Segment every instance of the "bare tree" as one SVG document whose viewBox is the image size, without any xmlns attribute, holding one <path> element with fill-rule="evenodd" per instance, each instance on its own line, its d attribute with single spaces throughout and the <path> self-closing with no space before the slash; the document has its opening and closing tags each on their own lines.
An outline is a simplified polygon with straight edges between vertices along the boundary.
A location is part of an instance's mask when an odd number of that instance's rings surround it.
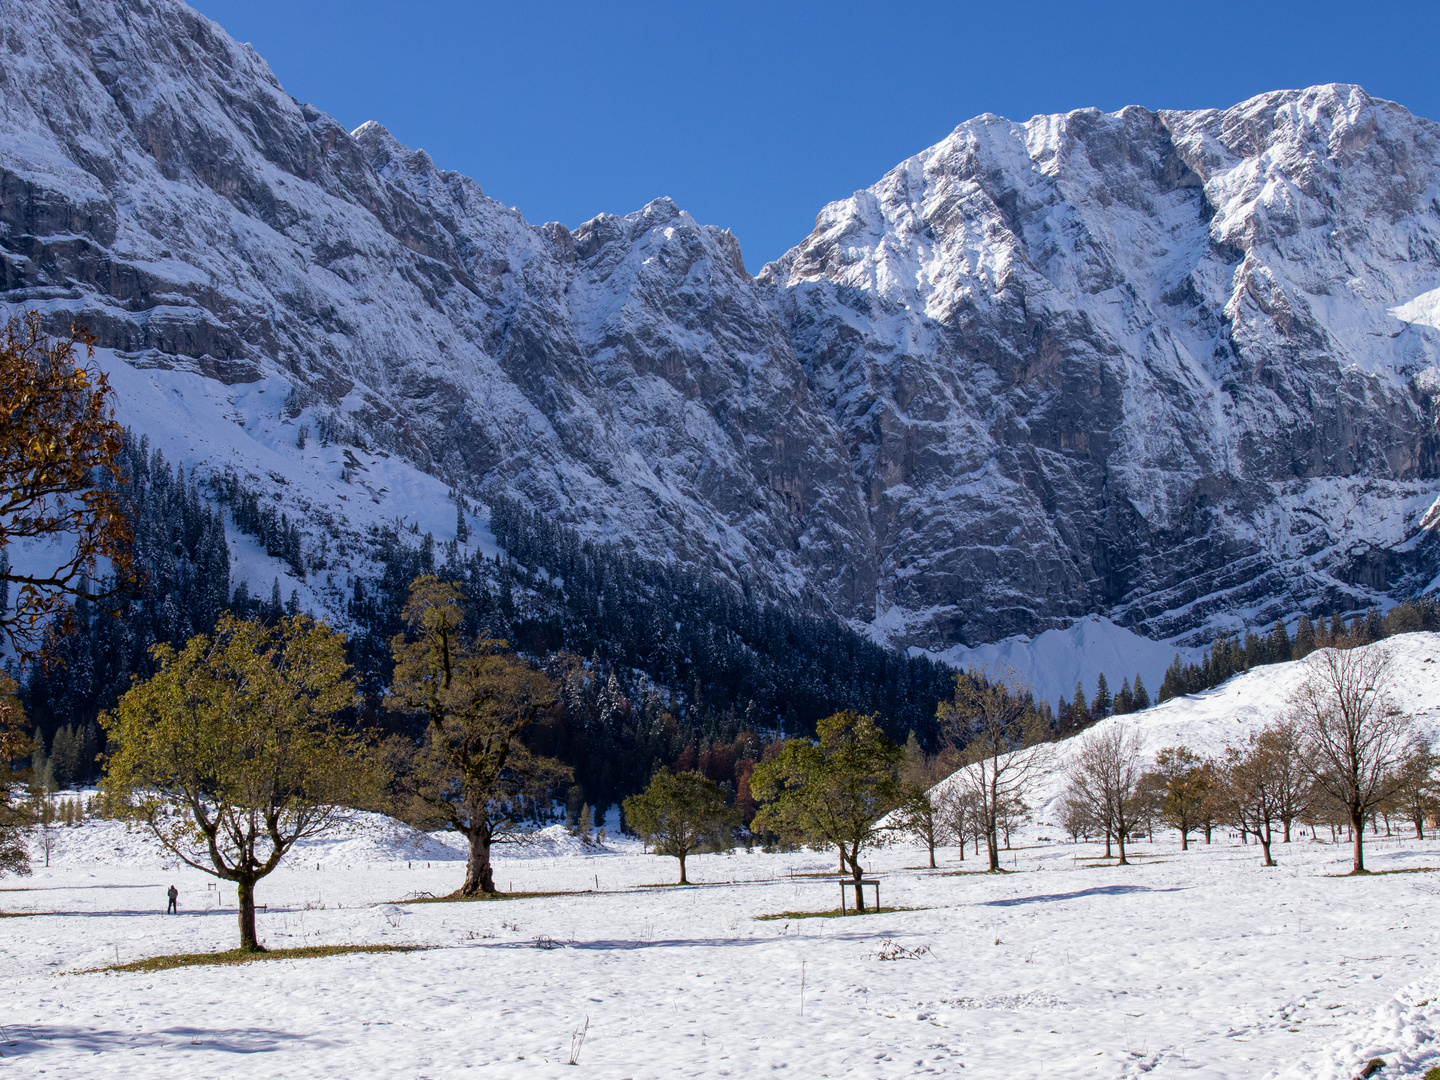
<svg viewBox="0 0 1440 1080">
<path fill-rule="evenodd" d="M 1398 788 L 1398 766 L 1411 742 L 1411 719 L 1392 704 L 1387 694 L 1391 658 L 1383 648 L 1372 646 L 1363 648 L 1320 650 L 1307 658 L 1308 675 L 1291 696 L 1291 718 L 1299 729 L 1303 748 L 1303 765 L 1319 790 L 1344 807 L 1353 832 L 1353 874 L 1364 874 L 1363 831 L 1365 820 Z"/>
<path fill-rule="evenodd" d="M 957 780 L 938 789 L 934 795 L 937 818 L 944 835 L 958 845 L 960 861 L 964 861 L 966 843 L 975 842 L 977 856 L 981 837 L 978 824 L 981 817 L 976 808 L 976 796 L 970 787 Z"/>
<path fill-rule="evenodd" d="M 1118 724 L 1083 735 L 1068 770 L 1069 794 L 1095 816 L 1115 838 L 1118 845 L 1119 865 L 1129 865 L 1125 846 L 1129 831 L 1134 828 L 1140 808 L 1138 794 L 1142 772 L 1138 732 L 1126 733 Z"/>
<path fill-rule="evenodd" d="M 1390 801 L 1395 811 L 1403 814 L 1414 825 L 1417 839 L 1424 839 L 1423 829 L 1426 818 L 1435 814 L 1440 807 L 1440 787 L 1436 781 L 1436 772 L 1440 762 L 1428 743 L 1422 740 L 1412 744 L 1399 766 L 1397 772 L 1398 785 Z"/>
<path fill-rule="evenodd" d="M 1011 833 L 1025 822 L 1030 808 L 1021 795 L 1017 794 L 1001 801 L 997 808 L 997 824 L 1002 837 L 1005 851 L 1011 850 Z"/>
<path fill-rule="evenodd" d="M 1275 866 L 1271 851 L 1273 822 L 1281 819 L 1282 813 L 1291 813 L 1295 803 L 1294 790 L 1299 772 L 1296 741 L 1289 725 L 1272 725 L 1251 736 L 1246 745 L 1227 747 L 1221 775 L 1222 804 L 1228 809 L 1230 820 L 1243 831 L 1255 835 L 1262 848 L 1264 866 Z"/>
<path fill-rule="evenodd" d="M 1282 824 L 1282 843 L 1291 843 L 1292 824 L 1307 812 L 1314 795 L 1313 785 L 1303 765 L 1301 736 L 1296 724 L 1286 721 L 1268 727 L 1266 741 L 1272 754 L 1273 779 L 1276 797 L 1276 817 Z"/>
<path fill-rule="evenodd" d="M 954 699 L 940 703 L 936 713 L 943 730 L 961 753 L 964 766 L 953 781 L 974 795 L 973 805 L 987 848 L 990 870 L 999 871 L 999 834 L 1006 807 L 1020 803 L 1030 783 L 1050 764 L 1049 747 L 1040 745 L 1048 733 L 1034 706 L 1032 695 L 1012 671 L 1008 681 L 982 673 L 965 672 L 956 676 Z"/>
<path fill-rule="evenodd" d="M 943 843 L 946 829 L 939 785 L 949 772 L 938 756 L 927 756 L 915 751 L 907 744 L 907 760 L 900 773 L 904 786 L 903 801 L 894 813 L 893 821 L 898 832 L 924 845 L 928 851 L 929 868 L 936 868 L 935 851 L 937 844 Z"/>
</svg>

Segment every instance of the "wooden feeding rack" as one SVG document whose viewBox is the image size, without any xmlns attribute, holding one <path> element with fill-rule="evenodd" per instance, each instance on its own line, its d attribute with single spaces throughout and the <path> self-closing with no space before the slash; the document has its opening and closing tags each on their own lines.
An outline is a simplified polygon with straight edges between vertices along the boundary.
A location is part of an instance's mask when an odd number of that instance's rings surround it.
<svg viewBox="0 0 1440 1080">
<path fill-rule="evenodd" d="M 839 883 L 841 887 L 841 915 L 847 914 L 846 905 L 846 889 L 854 886 L 856 883 L 854 878 L 839 878 Z M 880 907 L 879 898 L 879 879 L 862 879 L 858 882 L 862 890 L 868 886 L 874 888 L 874 909 L 878 911 Z"/>
</svg>

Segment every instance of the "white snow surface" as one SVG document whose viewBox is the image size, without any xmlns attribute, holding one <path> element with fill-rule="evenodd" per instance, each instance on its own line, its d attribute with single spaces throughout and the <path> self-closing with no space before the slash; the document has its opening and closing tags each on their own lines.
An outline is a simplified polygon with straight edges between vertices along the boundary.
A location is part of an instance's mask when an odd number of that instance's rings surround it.
<svg viewBox="0 0 1440 1080">
<path fill-rule="evenodd" d="M 1016 840 L 1003 875 L 972 874 L 953 849 L 941 849 L 939 871 L 923 870 L 923 852 L 895 846 L 874 855 L 885 905 L 909 909 L 843 920 L 756 917 L 835 905 L 828 853 L 706 855 L 690 859 L 691 888 L 671 887 L 676 863 L 627 845 L 596 853 L 502 852 L 495 873 L 503 888 L 561 894 L 487 903 L 417 903 L 407 898 L 452 891 L 463 870 L 456 858 L 424 858 L 409 842 L 349 844 L 345 860 L 308 861 L 318 845 L 297 853 L 258 888 L 260 937 L 270 947 L 360 943 L 422 946 L 422 951 L 191 968 L 148 974 L 91 970 L 158 954 L 228 949 L 236 937 L 232 891 L 194 871 L 173 868 L 148 839 L 112 821 L 65 828 L 50 865 L 0 891 L 0 936 L 4 1068 L 13 1076 L 82 1077 L 461 1077 L 855 1076 L 1116 1077 L 1350 1078 L 1372 1056 L 1387 1060 L 1386 1077 L 1417 1077 L 1440 1060 L 1436 879 L 1423 872 L 1344 878 L 1347 848 L 1309 839 L 1278 847 L 1279 869 L 1263 870 L 1253 849 L 1222 841 L 1181 853 L 1173 835 L 1137 846 L 1133 867 L 1102 866 L 1096 846 L 1055 843 L 1053 830 L 1029 828 Z M 1440 866 L 1440 843 L 1380 836 L 1369 843 L 1376 868 L 1419 871 Z M 573 1033 L 589 1020 L 577 1070 L 568 1066 Z M 181 915 L 161 915 L 168 884 L 179 886 Z M 924 952 L 915 960 L 879 958 L 892 945 Z"/>
<path fill-rule="evenodd" d="M 1141 753 L 1148 762 L 1163 748 L 1184 745 L 1202 756 L 1219 757 L 1227 745 L 1242 743 L 1251 734 L 1286 717 L 1291 694 L 1308 675 L 1309 659 L 1253 668 L 1208 691 L 1175 698 L 1138 713 L 1108 717 L 1087 730 L 1101 731 L 1117 727 L 1139 735 Z M 1417 734 L 1440 744 L 1440 633 L 1419 632 L 1393 636 L 1364 649 L 1385 651 L 1391 657 L 1387 692 L 1392 703 L 1412 718 Z M 1050 756 L 1045 770 L 1034 782 L 1026 798 L 1041 822 L 1053 822 L 1065 787 L 1066 768 L 1084 736 L 1041 747 L 1038 752 Z"/>
<path fill-rule="evenodd" d="M 415 902 L 454 890 L 463 872 L 460 845 L 373 814 L 359 814 L 329 835 L 305 842 L 258 890 L 260 935 L 265 945 L 396 944 L 420 950 L 135 973 L 93 970 L 154 955 L 228 949 L 237 937 L 231 890 L 177 866 L 144 832 L 101 820 L 59 829 L 49 866 L 0 886 L 0 929 L 1 1066 L 14 1076 L 81 1077 L 559 1077 L 788 1076 L 1013 1078 L 1192 1076 L 1241 1080 L 1349 1080 L 1373 1057 L 1385 1060 L 1384 1078 L 1417 1078 L 1440 1062 L 1440 842 L 1390 834 L 1366 838 L 1372 877 L 1347 878 L 1349 844 L 1302 836 L 1276 847 L 1278 868 L 1261 868 L 1257 850 L 1222 837 L 1182 853 L 1173 833 L 1133 846 L 1131 867 L 1106 864 L 1097 845 L 1062 843 L 1041 810 L 1037 823 L 1019 830 L 1002 875 L 973 872 L 975 861 L 945 847 L 932 871 L 922 851 L 899 844 L 874 853 L 866 870 L 880 879 L 885 913 L 841 920 L 793 917 L 837 903 L 830 853 L 706 854 L 689 860 L 690 887 L 673 887 L 677 864 L 622 838 L 597 847 L 552 828 L 539 844 L 500 850 L 495 879 L 507 891 L 551 894 L 484 903 Z M 1301 672 L 1294 663 L 1256 670 L 1215 690 L 1112 722 L 1139 723 L 1148 748 L 1180 742 L 1210 753 L 1272 716 Z M 1433 734 L 1440 725 L 1440 634 L 1393 637 L 1394 699 Z M 168 884 L 179 887 L 181 915 L 161 915 Z M 588 1022 L 577 1068 L 566 1064 Z M 899 946 L 917 958 L 885 960 Z"/>
<path fill-rule="evenodd" d="M 971 647 L 960 645 L 929 655 L 956 668 L 982 671 L 1012 684 L 1017 678 L 1034 691 L 1036 699 L 1052 702 L 1072 699 L 1077 682 L 1083 685 L 1087 701 L 1094 698 L 1099 674 L 1105 674 L 1112 695 L 1127 679 L 1133 684 L 1138 673 L 1153 701 L 1167 669 L 1178 653 L 1186 662 L 1199 661 L 1205 649 L 1156 641 L 1117 625 L 1102 616 L 1090 616 L 1063 630 L 1047 630 L 1034 637 L 1019 635 L 990 644 Z"/>
</svg>

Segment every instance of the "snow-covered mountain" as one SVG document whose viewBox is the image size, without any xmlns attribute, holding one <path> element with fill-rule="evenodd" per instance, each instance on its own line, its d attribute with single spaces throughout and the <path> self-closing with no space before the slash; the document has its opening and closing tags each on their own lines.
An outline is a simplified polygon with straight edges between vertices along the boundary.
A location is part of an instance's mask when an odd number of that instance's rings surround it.
<svg viewBox="0 0 1440 1080">
<path fill-rule="evenodd" d="M 1147 636 L 1197 640 L 1217 625 L 1375 602 L 1429 585 L 1440 567 L 1427 516 L 1440 492 L 1435 395 L 1440 392 L 1440 127 L 1347 85 L 1277 92 L 1220 112 L 1081 111 L 1018 123 L 982 115 L 854 197 L 823 209 L 812 236 L 751 279 L 733 235 L 698 223 L 668 200 L 578 226 L 534 225 L 370 122 L 349 134 L 322 111 L 289 98 L 258 55 L 176 0 L 0 0 L 0 306 L 92 326 L 122 394 L 121 416 L 193 469 L 232 470 L 318 534 L 359 537 L 376 521 L 405 518 L 447 539 L 445 490 L 518 499 L 578 532 L 727 579 L 791 607 L 840 617 L 886 641 L 938 650 L 1063 627 L 1094 614 Z"/>
</svg>

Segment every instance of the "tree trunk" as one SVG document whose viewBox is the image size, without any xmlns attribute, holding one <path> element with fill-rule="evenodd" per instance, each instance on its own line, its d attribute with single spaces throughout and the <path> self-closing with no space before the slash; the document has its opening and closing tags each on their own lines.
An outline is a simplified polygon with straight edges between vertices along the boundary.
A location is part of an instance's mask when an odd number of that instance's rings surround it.
<svg viewBox="0 0 1440 1080">
<path fill-rule="evenodd" d="M 1117 832 L 1117 841 L 1119 856 L 1118 865 L 1129 865 L 1127 860 L 1125 843 L 1126 843 L 1125 829 L 1119 829 Z"/>
<path fill-rule="evenodd" d="M 678 854 L 680 874 L 679 879 L 679 884 L 683 885 L 688 884 L 686 872 L 686 854 L 682 852 Z"/>
<path fill-rule="evenodd" d="M 1364 818 L 1360 813 L 1352 811 L 1351 816 L 1351 826 L 1353 849 L 1351 874 L 1366 874 L 1363 852 L 1363 832 Z"/>
<path fill-rule="evenodd" d="M 1271 856 L 1271 847 L 1272 839 L 1268 822 L 1256 830 L 1257 842 L 1262 846 L 1263 860 L 1263 866 L 1272 867 L 1276 865 Z"/>
<path fill-rule="evenodd" d="M 935 844 L 933 832 L 931 833 L 928 838 L 929 868 L 933 869 L 938 867 L 935 860 Z"/>
<path fill-rule="evenodd" d="M 237 880 L 238 916 L 241 942 L 240 952 L 261 952 L 266 951 L 259 945 L 256 931 L 254 893 L 255 880 L 250 878 Z"/>
<path fill-rule="evenodd" d="M 1188 851 L 1188 831 L 1182 829 L 1182 851 Z"/>
<path fill-rule="evenodd" d="M 490 837 L 484 830 L 473 830 L 466 834 L 469 845 L 465 881 L 460 891 L 462 896 L 472 896 L 479 894 L 494 895 L 496 891 L 494 886 L 493 871 L 490 860 Z"/>
<path fill-rule="evenodd" d="M 1291 821 L 1288 817 L 1282 820 L 1283 830 L 1283 843 L 1287 844 L 1291 842 Z"/>
<path fill-rule="evenodd" d="M 1000 867 L 998 841 L 993 822 L 987 832 L 986 838 L 989 861 L 989 871 L 998 871 Z"/>
<path fill-rule="evenodd" d="M 855 894 L 855 905 L 857 914 L 863 914 L 865 910 L 862 882 L 862 872 L 857 860 L 852 861 L 853 877 L 853 886 Z"/>
<path fill-rule="evenodd" d="M 1205 843 L 1209 846 L 1212 842 L 1212 823 L 1206 823 L 1205 828 Z"/>
<path fill-rule="evenodd" d="M 1105 845 L 1104 858 L 1108 859 L 1108 858 L 1112 857 L 1111 842 L 1111 831 L 1106 827 L 1105 834 Z"/>
<path fill-rule="evenodd" d="M 1416 831 L 1416 840 L 1424 840 L 1423 829 L 1423 813 L 1417 813 L 1413 819 Z"/>
</svg>

